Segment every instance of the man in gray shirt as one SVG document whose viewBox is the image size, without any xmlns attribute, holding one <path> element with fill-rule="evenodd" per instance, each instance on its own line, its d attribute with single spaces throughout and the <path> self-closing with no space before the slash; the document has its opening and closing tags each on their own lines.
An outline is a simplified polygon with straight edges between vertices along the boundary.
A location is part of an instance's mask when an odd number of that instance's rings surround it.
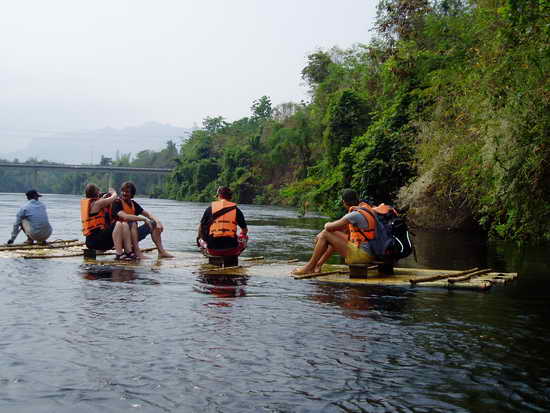
<svg viewBox="0 0 550 413">
<path fill-rule="evenodd" d="M 345 189 L 342 194 L 342 202 L 348 213 L 338 220 L 326 223 L 322 232 L 317 235 L 315 247 L 312 256 L 306 265 L 291 271 L 295 275 L 300 275 L 320 272 L 322 266 L 335 251 L 345 258 L 346 264 L 365 264 L 371 262 L 379 252 L 376 238 L 377 222 L 376 218 L 372 215 L 358 207 L 359 201 L 357 193 L 350 189 Z"/>
<path fill-rule="evenodd" d="M 37 198 L 43 196 L 33 189 L 26 192 L 26 195 L 28 202 L 20 208 L 16 216 L 16 221 L 13 227 L 11 237 L 6 244 L 12 244 L 21 230 L 22 229 L 27 236 L 27 241 L 24 243 L 33 244 L 35 240 L 40 244 L 44 244 L 47 239 L 52 233 L 52 228 L 49 222 L 46 210 L 46 206 Z"/>
</svg>

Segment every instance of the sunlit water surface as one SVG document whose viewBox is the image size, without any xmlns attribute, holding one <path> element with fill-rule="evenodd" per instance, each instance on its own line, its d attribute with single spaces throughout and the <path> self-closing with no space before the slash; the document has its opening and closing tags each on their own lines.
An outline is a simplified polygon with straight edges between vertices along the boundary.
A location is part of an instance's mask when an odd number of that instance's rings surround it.
<svg viewBox="0 0 550 413">
<path fill-rule="evenodd" d="M 459 269 L 481 266 L 520 273 L 519 279 L 510 286 L 493 288 L 489 293 L 400 288 L 351 287 L 293 280 L 287 274 L 231 279 L 224 285 L 210 285 L 196 270 L 204 259 L 194 251 L 196 225 L 206 205 L 165 200 L 137 199 L 162 220 L 166 228 L 164 238 L 167 249 L 191 256 L 185 265 L 122 269 L 87 266 L 79 258 L 42 260 L 0 259 L 0 410 L 23 412 L 155 412 L 172 411 L 237 412 L 248 411 L 295 412 L 540 412 L 550 410 L 550 277 L 545 247 L 520 249 L 508 244 L 490 244 L 451 234 L 417 234 L 418 263 L 408 257 L 400 266 Z M 294 211 L 282 208 L 242 205 L 250 230 L 250 247 L 243 256 L 262 256 L 272 259 L 308 258 L 313 237 L 325 220 L 312 217 L 298 219 Z M 80 238 L 78 196 L 47 195 L 42 198 L 47 205 L 54 232 L 52 239 Z M 7 241 L 18 206 L 25 201 L 22 194 L 0 194 L 0 229 Z"/>
</svg>

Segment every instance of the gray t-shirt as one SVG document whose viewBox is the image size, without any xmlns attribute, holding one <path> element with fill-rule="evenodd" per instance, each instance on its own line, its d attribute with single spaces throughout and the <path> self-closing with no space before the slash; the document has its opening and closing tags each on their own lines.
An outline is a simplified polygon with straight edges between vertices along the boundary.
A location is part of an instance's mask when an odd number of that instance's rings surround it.
<svg viewBox="0 0 550 413">
<path fill-rule="evenodd" d="M 44 240 L 50 236 L 52 232 L 52 228 L 50 225 L 45 205 L 39 200 L 32 199 L 21 207 L 16 216 L 16 221 L 13 227 L 11 238 L 14 241 L 21 230 L 22 220 L 28 220 L 30 224 L 30 232 L 29 236 L 34 239 L 44 239 Z"/>
<path fill-rule="evenodd" d="M 365 231 L 369 229 L 369 224 L 367 220 L 359 211 L 353 211 L 343 216 L 343 218 L 347 220 L 352 224 L 356 226 L 360 229 Z M 361 242 L 360 248 L 372 255 L 374 254 L 370 247 L 368 242 Z"/>
</svg>

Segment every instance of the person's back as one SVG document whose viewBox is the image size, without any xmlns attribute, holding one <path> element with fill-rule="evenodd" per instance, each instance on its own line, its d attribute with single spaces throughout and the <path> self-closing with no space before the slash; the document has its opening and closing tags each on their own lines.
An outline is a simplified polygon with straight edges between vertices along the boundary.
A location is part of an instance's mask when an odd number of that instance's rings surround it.
<svg viewBox="0 0 550 413">
<path fill-rule="evenodd" d="M 219 187 L 217 193 L 217 200 L 213 201 L 209 207 L 205 210 L 199 226 L 198 237 L 203 240 L 209 250 L 215 250 L 244 249 L 246 245 L 245 240 L 248 232 L 246 221 L 242 212 L 237 206 L 237 204 L 231 201 L 232 194 L 230 189 L 226 187 Z M 237 227 L 241 228 L 241 239 L 237 235 Z"/>
<path fill-rule="evenodd" d="M 213 221 L 209 229 L 209 236 L 207 242 L 210 249 L 223 249 L 234 248 L 238 246 L 237 237 L 237 215 L 243 220 L 242 213 L 237 214 L 237 207 L 235 203 L 225 199 L 221 199 L 211 203 L 211 214 L 213 215 L 223 210 L 230 209 L 229 211 L 215 219 Z"/>
<path fill-rule="evenodd" d="M 27 242 L 30 243 L 37 241 L 43 242 L 52 234 L 52 228 L 49 222 L 46 207 L 38 198 L 42 196 L 35 190 L 31 190 L 26 193 L 28 201 L 19 210 L 16 216 L 16 221 L 14 225 L 11 237 L 7 244 L 13 243 L 13 242 L 21 230 L 23 230 L 27 236 Z"/>
<path fill-rule="evenodd" d="M 36 233 L 44 233 L 51 232 L 52 229 L 48 219 L 47 210 L 45 204 L 38 200 L 33 199 L 33 200 L 28 201 L 22 209 L 24 209 L 26 218 L 30 222 L 31 228 L 31 232 Z"/>
</svg>

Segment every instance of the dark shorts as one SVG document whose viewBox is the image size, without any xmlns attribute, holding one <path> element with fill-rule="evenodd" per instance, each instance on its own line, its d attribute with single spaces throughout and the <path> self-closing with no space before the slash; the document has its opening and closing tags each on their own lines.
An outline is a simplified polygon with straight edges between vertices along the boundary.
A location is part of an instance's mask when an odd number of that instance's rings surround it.
<svg viewBox="0 0 550 413">
<path fill-rule="evenodd" d="M 90 235 L 86 237 L 86 246 L 90 249 L 94 249 L 104 251 L 112 249 L 114 246 L 112 234 L 114 228 L 113 227 L 103 230 L 96 230 Z"/>
<path fill-rule="evenodd" d="M 144 239 L 150 234 L 151 234 L 151 230 L 148 224 L 144 224 L 138 227 L 138 240 L 140 241 Z"/>
</svg>

